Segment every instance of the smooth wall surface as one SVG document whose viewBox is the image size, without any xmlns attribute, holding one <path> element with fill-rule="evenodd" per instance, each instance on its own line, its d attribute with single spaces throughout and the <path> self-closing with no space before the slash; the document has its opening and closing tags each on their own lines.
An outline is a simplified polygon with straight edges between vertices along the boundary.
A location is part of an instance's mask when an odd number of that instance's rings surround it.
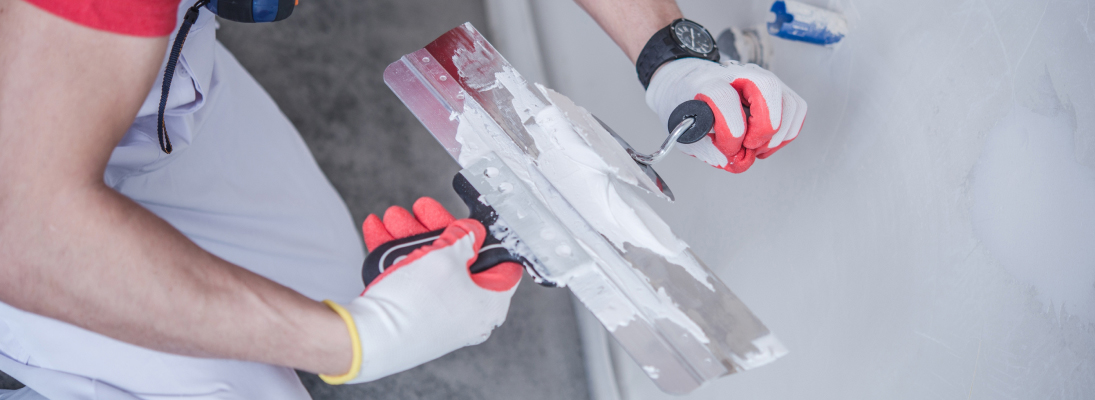
<svg viewBox="0 0 1095 400">
<path fill-rule="evenodd" d="M 723 379 L 692 394 L 693 399 L 1089 399 L 1095 397 L 1095 43 L 1095 4 L 1085 0 L 1043 1 L 859 1 L 808 2 L 845 13 L 850 25 L 849 37 L 832 49 L 774 39 L 773 71 L 808 101 L 811 110 L 798 140 L 742 175 L 732 175 L 677 153 L 656 167 L 678 196 L 675 205 L 652 202 L 667 221 L 784 342 L 791 354 L 769 366 Z M 647 108 L 630 62 L 578 7 L 567 1 L 531 0 L 548 83 L 597 115 L 641 149 L 654 149 L 665 135 L 665 128 Z M 679 0 L 687 16 L 707 26 L 714 34 L 731 25 L 746 26 L 765 22 L 769 1 Z M 622 396 L 629 399 L 665 398 L 618 348 L 614 355 Z"/>
</svg>

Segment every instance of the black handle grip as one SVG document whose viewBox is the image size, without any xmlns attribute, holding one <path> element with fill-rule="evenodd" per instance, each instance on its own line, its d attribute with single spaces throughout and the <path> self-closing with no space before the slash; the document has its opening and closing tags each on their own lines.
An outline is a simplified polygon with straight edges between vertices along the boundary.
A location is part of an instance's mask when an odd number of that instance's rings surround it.
<svg viewBox="0 0 1095 400">
<path fill-rule="evenodd" d="M 480 194 L 463 175 L 458 173 L 453 179 L 453 188 L 469 208 L 469 217 L 482 223 L 487 229 L 487 235 L 476 260 L 469 268 L 472 273 L 485 271 L 502 262 L 516 262 L 528 268 L 531 264 L 524 258 L 510 253 L 502 244 L 500 239 L 491 231 L 491 227 L 496 223 L 498 216 L 493 208 L 479 200 Z M 434 231 L 395 240 L 379 246 L 367 255 L 362 270 L 363 281 L 367 286 L 387 268 L 401 260 L 416 249 L 433 243 L 441 234 L 443 230 Z"/>
<path fill-rule="evenodd" d="M 687 144 L 694 143 L 702 139 L 712 128 L 714 124 L 714 116 L 713 112 L 706 102 L 699 100 L 689 100 L 678 105 L 671 114 L 668 123 L 668 129 L 671 133 L 685 118 L 693 118 L 694 122 L 692 126 L 681 135 L 676 142 Z"/>
</svg>

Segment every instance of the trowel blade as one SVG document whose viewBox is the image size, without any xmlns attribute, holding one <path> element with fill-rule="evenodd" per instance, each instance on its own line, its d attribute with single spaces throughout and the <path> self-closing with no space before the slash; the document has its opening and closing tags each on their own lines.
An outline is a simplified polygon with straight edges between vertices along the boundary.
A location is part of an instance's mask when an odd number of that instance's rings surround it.
<svg viewBox="0 0 1095 400">
<path fill-rule="evenodd" d="M 641 170 L 654 182 L 664 195 L 666 195 L 671 201 L 676 199 L 668 185 L 654 169 L 651 165 L 645 164 L 637 160 L 634 160 Z M 601 119 L 594 116 L 594 117 L 603 129 L 609 133 L 630 155 L 635 151 L 632 146 L 605 123 Z"/>
<path fill-rule="evenodd" d="M 502 129 L 519 149 L 534 160 L 539 154 L 525 126 L 527 122 L 512 105 L 513 95 L 508 88 L 494 84 L 496 73 L 514 69 L 470 24 L 465 24 L 470 30 L 459 27 L 449 31 L 422 49 L 404 56 L 387 67 L 384 73 L 384 80 L 454 158 L 459 162 L 462 145 L 456 138 L 458 125 L 457 115 L 464 111 L 465 95 L 476 101 Z M 668 186 L 651 166 L 621 160 L 613 165 L 620 170 L 619 175 L 638 178 L 620 180 L 670 201 L 675 200 Z M 525 113 L 535 113 L 537 105 L 542 106 L 550 102 L 528 81 L 522 83 L 536 99 Z M 459 75 L 459 71 L 474 71 L 474 73 Z"/>
<path fill-rule="evenodd" d="M 540 278 L 571 289 L 664 392 L 684 394 L 718 377 L 766 364 L 787 351 L 751 311 L 687 248 L 667 256 L 627 243 L 612 242 L 601 225 L 603 215 L 589 214 L 589 208 L 576 207 L 589 192 L 578 192 L 581 183 L 544 166 L 570 157 L 550 144 L 560 137 L 547 134 L 533 116 L 546 107 L 570 101 L 565 96 L 527 83 L 471 24 L 463 24 L 389 66 L 384 75 L 387 84 L 464 169 L 463 173 L 496 211 L 505 228 L 517 236 Z M 614 168 L 621 180 L 661 195 L 655 180 L 642 171 L 603 127 L 585 110 L 575 106 L 564 118 L 581 122 L 582 150 L 596 153 Z M 624 191 L 625 203 L 645 212 L 643 230 L 655 225 L 668 232 L 668 227 L 645 203 Z"/>
</svg>

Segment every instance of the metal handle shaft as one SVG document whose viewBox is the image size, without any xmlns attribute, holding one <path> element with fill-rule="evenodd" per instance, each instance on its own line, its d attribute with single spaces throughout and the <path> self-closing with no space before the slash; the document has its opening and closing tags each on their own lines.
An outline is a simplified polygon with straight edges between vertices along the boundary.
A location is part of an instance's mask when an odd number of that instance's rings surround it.
<svg viewBox="0 0 1095 400">
<path fill-rule="evenodd" d="M 669 153 L 680 137 L 694 125 L 695 119 L 688 117 L 683 120 L 675 127 L 671 133 L 665 140 L 658 151 L 649 155 L 638 152 L 631 148 L 627 149 L 628 153 L 634 160 L 647 165 L 655 164 L 665 158 Z"/>
</svg>

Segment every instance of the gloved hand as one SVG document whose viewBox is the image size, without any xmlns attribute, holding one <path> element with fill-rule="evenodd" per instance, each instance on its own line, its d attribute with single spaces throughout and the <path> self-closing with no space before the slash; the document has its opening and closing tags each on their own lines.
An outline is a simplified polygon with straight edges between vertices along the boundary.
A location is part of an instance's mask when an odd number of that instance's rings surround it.
<svg viewBox="0 0 1095 400">
<path fill-rule="evenodd" d="M 665 63 L 653 76 L 646 94 L 646 102 L 666 124 L 674 108 L 687 100 L 703 100 L 710 106 L 715 116 L 715 124 L 708 136 L 693 144 L 676 144 L 681 150 L 716 167 L 735 173 L 745 172 L 757 158 L 764 159 L 797 137 L 806 115 L 807 107 L 805 101 L 789 88 L 772 73 L 754 64 L 743 65 L 734 61 L 722 64 L 696 58 L 683 58 Z M 749 108 L 748 116 L 742 106 Z"/>
<path fill-rule="evenodd" d="M 320 376 L 330 384 L 366 382 L 409 369 L 462 347 L 481 343 L 487 339 L 493 329 L 504 322 L 511 298 L 521 277 L 522 266 L 512 263 L 499 264 L 486 271 L 472 275 L 467 269 L 475 260 L 486 235 L 486 228 L 474 219 L 456 220 L 435 200 L 423 196 L 413 205 L 414 215 L 395 205 L 386 211 L 383 222 L 373 214 L 368 217 L 363 226 L 366 245 L 370 251 L 388 241 L 444 228 L 442 235 L 430 245 L 418 249 L 387 269 L 368 285 L 360 297 L 345 305 L 324 301 L 346 321 L 352 339 L 354 355 L 351 370 L 342 376 Z"/>
</svg>

